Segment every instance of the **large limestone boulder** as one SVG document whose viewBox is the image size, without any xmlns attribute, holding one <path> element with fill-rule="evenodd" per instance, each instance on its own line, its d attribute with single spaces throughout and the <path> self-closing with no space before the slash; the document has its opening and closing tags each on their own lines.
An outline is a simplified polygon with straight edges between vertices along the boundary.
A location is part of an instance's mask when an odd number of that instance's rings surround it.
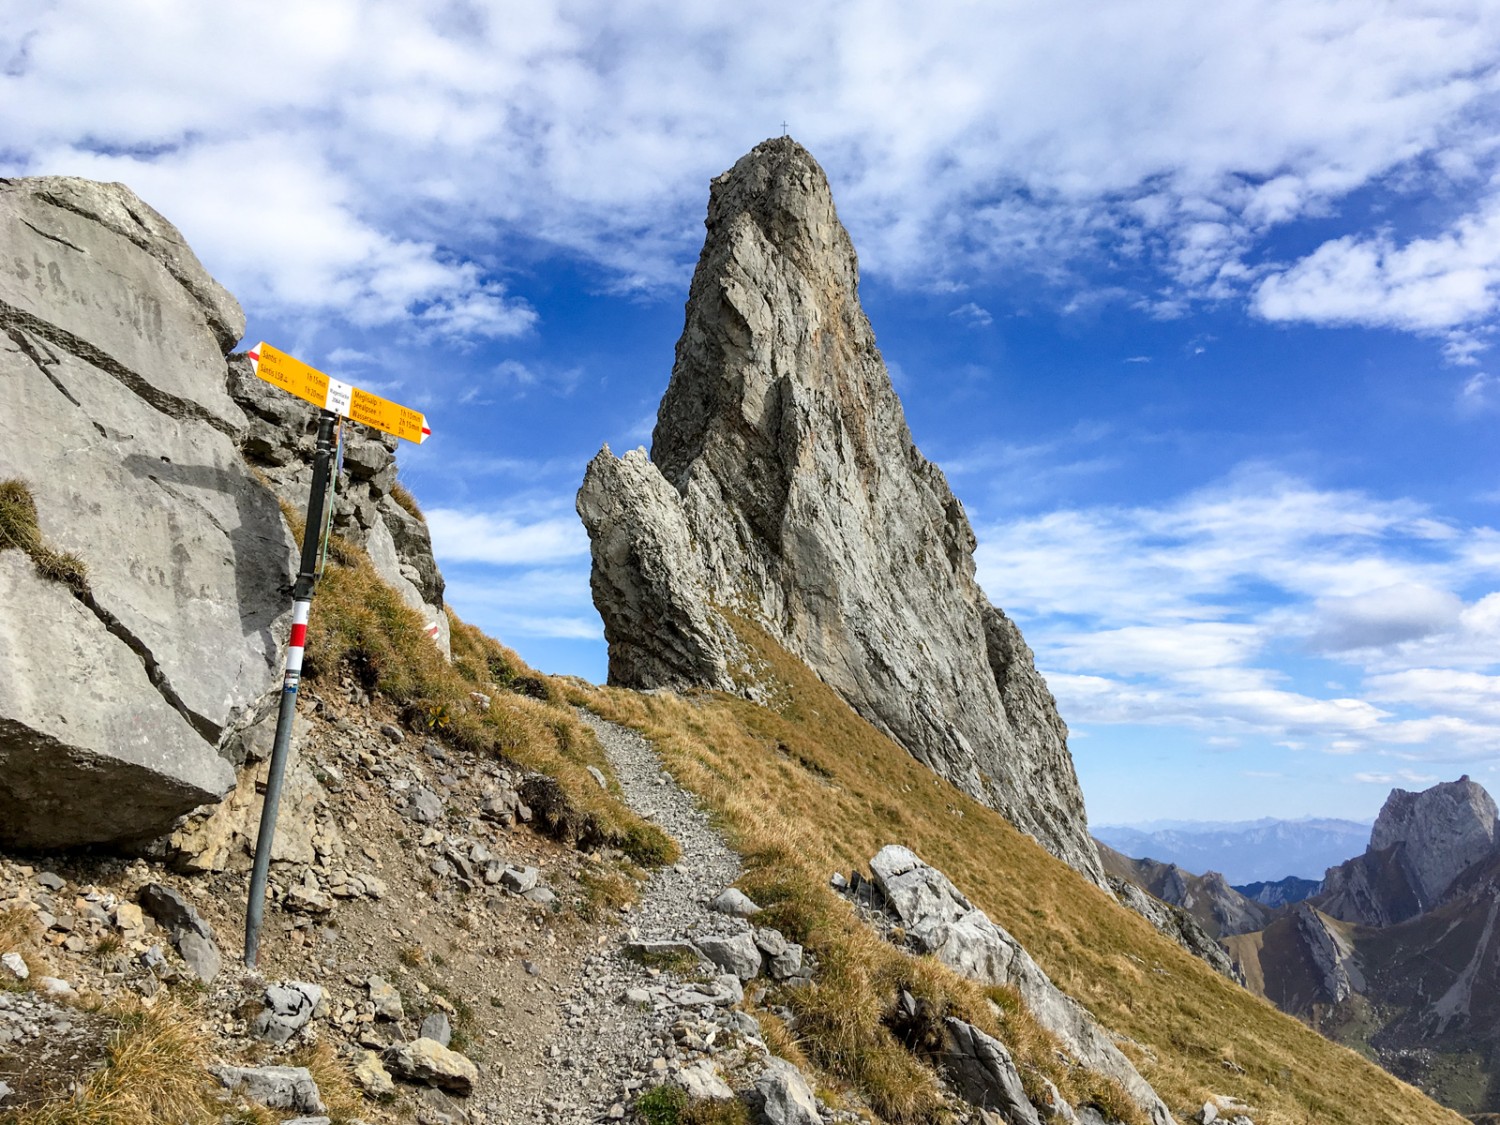
<svg viewBox="0 0 1500 1125">
<path fill-rule="evenodd" d="M 787 137 L 763 143 L 712 184 L 706 240 L 693 281 L 672 377 L 659 411 L 651 455 L 598 456 L 588 468 L 578 506 L 594 546 L 594 594 L 610 642 L 610 682 L 640 688 L 692 683 L 724 688 L 745 663 L 715 606 L 729 607 L 759 624 L 837 690 L 859 713 L 961 789 L 990 805 L 1103 887 L 1061 718 L 1021 633 L 975 583 L 975 536 L 941 471 L 917 451 L 858 297 L 857 260 L 822 171 L 809 154 Z"/>
<path fill-rule="evenodd" d="M 88 592 L 77 595 L 38 580 L 18 550 L 4 552 L 0 610 L 0 842 L 43 848 L 159 835 L 181 813 L 230 790 L 235 774 L 216 748 L 246 709 L 275 683 L 285 632 L 293 546 L 273 497 L 248 474 L 235 443 L 247 420 L 226 391 L 224 352 L 243 331 L 243 316 L 234 300 L 206 274 L 176 230 L 125 187 L 64 178 L 0 181 L 0 479 L 21 478 L 35 499 L 40 530 L 52 546 L 78 555 L 88 567 Z"/>
</svg>

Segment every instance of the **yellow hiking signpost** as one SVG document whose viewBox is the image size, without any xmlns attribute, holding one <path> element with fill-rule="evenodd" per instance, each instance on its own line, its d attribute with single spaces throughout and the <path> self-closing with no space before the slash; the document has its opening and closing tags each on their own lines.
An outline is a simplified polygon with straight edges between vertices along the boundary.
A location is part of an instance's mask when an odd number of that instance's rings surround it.
<svg viewBox="0 0 1500 1125">
<path fill-rule="evenodd" d="M 431 434 L 423 414 L 337 380 L 263 342 L 247 353 L 258 377 L 320 408 L 320 417 L 299 569 L 293 589 L 293 618 L 277 726 L 266 785 L 246 913 L 245 963 L 253 969 L 256 964 L 270 859 L 294 717 L 312 596 L 316 581 L 328 488 L 335 471 L 335 423 L 341 416 L 419 444 Z"/>
<path fill-rule="evenodd" d="M 248 353 L 258 377 L 316 406 L 420 445 L 431 434 L 424 415 L 329 376 L 263 342 Z"/>
</svg>

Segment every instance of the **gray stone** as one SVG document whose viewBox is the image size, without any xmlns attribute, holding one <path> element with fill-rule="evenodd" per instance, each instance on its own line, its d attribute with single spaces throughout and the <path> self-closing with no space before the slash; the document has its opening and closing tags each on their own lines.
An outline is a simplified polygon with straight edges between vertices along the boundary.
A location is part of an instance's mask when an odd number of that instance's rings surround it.
<svg viewBox="0 0 1500 1125">
<path fill-rule="evenodd" d="M 760 974 L 762 958 L 753 936 L 749 932 L 732 935 L 722 935 L 696 938 L 694 943 L 705 958 L 727 972 L 733 974 L 743 981 L 752 979 Z"/>
<path fill-rule="evenodd" d="M 772 928 L 757 928 L 752 931 L 756 945 L 766 957 L 773 958 L 786 952 L 789 944 L 784 935 L 779 931 Z"/>
<path fill-rule="evenodd" d="M 191 972 L 204 984 L 211 984 L 217 977 L 222 967 L 222 957 L 221 952 L 215 943 L 195 933 L 187 933 L 176 940 L 176 948 Z"/>
<path fill-rule="evenodd" d="M 949 1078 L 961 1096 L 972 1105 L 1001 1111 L 1012 1125 L 1041 1125 L 1039 1117 L 1026 1095 L 1018 1070 L 1004 1045 L 972 1025 L 952 1017 L 944 1019 L 944 1047 L 941 1062 Z"/>
<path fill-rule="evenodd" d="M 745 1096 L 757 1125 L 819 1125 L 822 1119 L 818 1110 L 816 1096 L 801 1072 L 792 1064 L 781 1058 L 773 1056 L 767 1059 L 766 1068 Z"/>
<path fill-rule="evenodd" d="M 323 997 L 323 991 L 320 985 L 294 981 L 290 981 L 266 987 L 264 997 L 264 1008 L 256 1017 L 251 1026 L 252 1033 L 258 1038 L 277 1044 L 285 1044 L 312 1019 Z"/>
<path fill-rule="evenodd" d="M 447 1015 L 439 1010 L 426 1015 L 420 1026 L 419 1037 L 431 1039 L 437 1042 L 444 1047 L 449 1047 L 451 1040 L 451 1026 Z"/>
<path fill-rule="evenodd" d="M 529 866 L 519 868 L 508 866 L 501 872 L 501 883 L 506 889 L 518 894 L 523 894 L 530 891 L 536 887 L 539 873 L 537 868 Z"/>
<path fill-rule="evenodd" d="M 710 908 L 719 913 L 737 917 L 748 918 L 760 912 L 761 908 L 739 889 L 731 887 L 724 890 L 711 901 Z"/>
<path fill-rule="evenodd" d="M 365 1050 L 358 1055 L 353 1066 L 353 1075 L 355 1080 L 370 1097 L 378 1099 L 390 1096 L 395 1090 L 394 1080 L 381 1061 L 379 1056 L 374 1050 Z"/>
<path fill-rule="evenodd" d="M 803 971 L 803 947 L 795 943 L 787 943 L 786 950 L 768 959 L 767 965 L 768 975 L 775 980 L 782 981 L 798 976 Z"/>
<path fill-rule="evenodd" d="M 48 871 L 37 874 L 35 879 L 38 884 L 52 891 L 62 891 L 66 885 L 65 881 L 53 872 Z"/>
<path fill-rule="evenodd" d="M 386 1052 L 384 1058 L 392 1073 L 407 1080 L 423 1083 L 465 1096 L 469 1094 L 478 1078 L 477 1068 L 473 1062 L 460 1053 L 451 1050 L 431 1039 L 419 1038 L 411 1042 L 394 1044 Z"/>
<path fill-rule="evenodd" d="M 18 952 L 7 952 L 0 955 L 0 964 L 10 977 L 19 981 L 26 981 L 30 975 L 30 971 L 23 957 Z"/>
<path fill-rule="evenodd" d="M 1020 943 L 975 906 L 940 872 L 926 864 L 908 848 L 887 844 L 870 862 L 872 877 L 916 946 L 964 975 L 988 985 L 1015 986 L 1032 1017 L 1086 1067 L 1118 1081 L 1154 1125 L 1171 1125 L 1171 1114 L 1155 1092 L 1089 1012 L 1055 986 Z"/>
<path fill-rule="evenodd" d="M 692 1100 L 719 1100 L 726 1101 L 734 1099 L 735 1093 L 721 1077 L 715 1064 L 709 1059 L 702 1059 L 679 1070 L 672 1080 L 683 1089 Z"/>
<path fill-rule="evenodd" d="M 182 813 L 224 795 L 234 778 L 215 746 L 238 715 L 277 680 L 293 545 L 274 499 L 247 471 L 231 437 L 245 418 L 225 393 L 224 346 L 244 325 L 237 305 L 204 272 L 172 226 L 123 187 L 57 177 L 0 184 L 0 329 L 0 478 L 20 477 L 34 494 L 43 534 L 56 548 L 76 553 L 88 565 L 88 594 L 78 596 L 36 577 L 19 551 L 0 554 L 0 608 L 26 606 L 26 612 L 0 612 L 0 842 L 41 847 L 128 841 L 159 835 Z"/>
<path fill-rule="evenodd" d="M 149 914 L 171 935 L 192 933 L 210 941 L 214 940 L 214 932 L 211 926 L 194 907 L 179 892 L 165 885 L 153 882 L 142 887 L 137 896 L 137 900 L 145 912 Z"/>
<path fill-rule="evenodd" d="M 594 779 L 601 788 L 607 791 L 608 787 L 608 780 L 601 770 L 594 766 L 590 765 L 586 767 L 587 771 Z"/>
<path fill-rule="evenodd" d="M 397 988 L 384 978 L 378 975 L 371 975 L 367 981 L 368 997 L 375 1006 L 375 1014 L 380 1018 L 393 1021 L 398 1021 L 404 1018 L 404 1010 L 401 996 Z"/>
<path fill-rule="evenodd" d="M 589 464 L 577 501 L 593 552 L 592 589 L 610 647 L 609 682 L 633 688 L 704 686 L 757 694 L 754 679 L 730 675 L 747 663 L 715 601 L 732 591 L 737 608 L 808 665 L 860 714 L 962 790 L 991 806 L 1103 887 L 1104 874 L 1087 829 L 1083 800 L 1055 703 L 1016 625 L 989 602 L 975 580 L 975 534 L 941 472 L 917 450 L 859 300 L 855 249 L 838 219 L 826 178 L 811 156 L 788 137 L 763 142 L 712 184 L 705 242 L 691 288 L 671 380 L 658 412 L 650 459 L 640 450 L 618 459 L 606 448 Z"/>
<path fill-rule="evenodd" d="M 307 1068 L 286 1066 L 242 1067 L 219 1065 L 210 1068 L 212 1074 L 230 1091 L 244 1096 L 268 1108 L 312 1114 L 322 1113 L 325 1108 L 313 1077 Z"/>
<path fill-rule="evenodd" d="M 445 807 L 442 801 L 434 792 L 424 787 L 418 787 L 409 794 L 408 803 L 401 811 L 402 815 L 418 823 L 430 825 L 438 823 L 444 815 Z"/>
</svg>

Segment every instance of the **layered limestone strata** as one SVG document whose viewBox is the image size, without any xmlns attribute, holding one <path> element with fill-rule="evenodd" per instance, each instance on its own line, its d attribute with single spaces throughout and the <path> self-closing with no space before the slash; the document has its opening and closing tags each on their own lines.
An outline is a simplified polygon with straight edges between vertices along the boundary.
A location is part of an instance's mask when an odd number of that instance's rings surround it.
<svg viewBox="0 0 1500 1125">
<path fill-rule="evenodd" d="M 637 688 L 696 685 L 754 692 L 753 677 L 719 608 L 731 608 L 761 626 L 838 691 L 859 713 L 937 772 L 1002 814 L 1103 887 L 1105 883 L 1056 706 L 1015 623 L 990 603 L 975 581 L 975 534 L 941 471 L 918 452 L 859 300 L 856 252 L 837 215 L 826 178 L 809 153 L 787 137 L 764 142 L 712 184 L 705 243 L 691 288 L 671 381 L 660 407 L 650 459 L 641 450 L 618 460 L 607 448 L 589 465 L 577 502 L 593 544 L 593 590 L 610 645 L 610 682 Z"/>
</svg>

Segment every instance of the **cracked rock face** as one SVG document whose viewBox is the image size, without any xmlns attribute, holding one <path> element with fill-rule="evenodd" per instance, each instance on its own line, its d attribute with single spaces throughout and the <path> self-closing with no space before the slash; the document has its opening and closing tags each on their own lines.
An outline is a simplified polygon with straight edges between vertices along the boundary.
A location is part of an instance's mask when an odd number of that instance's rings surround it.
<svg viewBox="0 0 1500 1125">
<path fill-rule="evenodd" d="M 224 353 L 243 330 L 243 316 L 233 298 L 208 276 L 176 230 L 123 186 L 55 178 L 0 181 L 0 479 L 20 478 L 35 498 L 41 532 L 52 547 L 78 555 L 88 567 L 89 594 L 83 598 L 38 577 L 19 550 L 0 553 L 0 842 L 32 848 L 136 839 L 162 833 L 180 813 L 221 796 L 234 784 L 233 768 L 216 752 L 220 740 L 249 704 L 275 683 L 284 633 L 294 548 L 273 497 L 247 474 L 234 440 L 247 421 L 226 390 Z"/>
<path fill-rule="evenodd" d="M 854 249 L 837 216 L 825 175 L 808 153 L 788 137 L 766 141 L 712 184 L 705 245 L 694 278 L 670 384 L 660 407 L 650 460 L 636 452 L 619 461 L 606 449 L 590 464 L 577 504 L 594 546 L 593 590 L 610 642 L 610 682 L 637 688 L 696 685 L 731 688 L 745 660 L 717 607 L 730 607 L 757 623 L 834 687 L 859 713 L 940 774 L 1002 814 L 1103 887 L 1104 875 L 1092 843 L 1062 721 L 1019 631 L 975 583 L 975 536 L 941 471 L 917 451 L 857 295 L 858 269 Z"/>
</svg>

